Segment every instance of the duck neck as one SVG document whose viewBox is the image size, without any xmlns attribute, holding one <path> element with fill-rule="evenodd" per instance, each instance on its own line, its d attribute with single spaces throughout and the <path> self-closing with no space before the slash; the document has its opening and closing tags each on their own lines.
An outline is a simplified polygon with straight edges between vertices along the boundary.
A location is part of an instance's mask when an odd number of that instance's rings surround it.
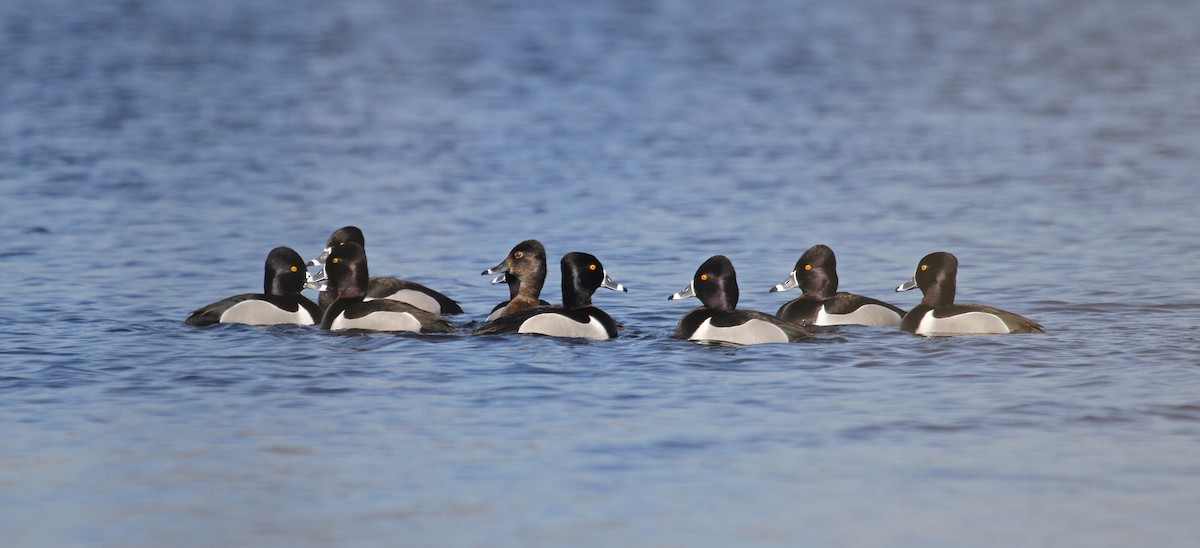
<svg viewBox="0 0 1200 548">
<path fill-rule="evenodd" d="M 288 289 L 285 277 L 281 275 L 277 276 L 268 270 L 264 284 L 264 293 L 268 295 L 282 296 L 291 293 Z"/>
<path fill-rule="evenodd" d="M 822 270 L 813 272 L 806 287 L 803 289 L 805 294 L 814 296 L 823 300 L 832 298 L 837 292 L 839 282 L 836 273 L 830 273 Z"/>
<path fill-rule="evenodd" d="M 921 303 L 936 308 L 940 308 L 954 304 L 956 289 L 956 280 L 953 278 L 940 278 L 930 287 L 925 292 Z"/>
<path fill-rule="evenodd" d="M 592 305 L 591 299 L 592 293 L 583 288 L 579 287 L 574 281 L 567 280 L 565 275 L 562 284 L 562 289 L 563 307 L 569 309 L 577 309 Z"/>
</svg>

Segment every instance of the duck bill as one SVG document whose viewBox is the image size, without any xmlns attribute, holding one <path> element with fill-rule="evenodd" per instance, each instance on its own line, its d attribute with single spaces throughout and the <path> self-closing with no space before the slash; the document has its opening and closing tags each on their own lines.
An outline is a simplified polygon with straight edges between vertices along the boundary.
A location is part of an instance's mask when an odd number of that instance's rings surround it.
<svg viewBox="0 0 1200 548">
<path fill-rule="evenodd" d="M 333 248 L 327 247 L 323 251 L 317 258 L 311 260 L 306 264 L 309 266 L 323 266 L 325 263 Z"/>
<path fill-rule="evenodd" d="M 694 282 L 684 289 L 669 296 L 667 300 L 674 300 L 683 299 L 695 296 Z"/>
<path fill-rule="evenodd" d="M 509 270 L 509 268 L 506 260 L 493 267 L 485 270 L 480 275 L 490 275 L 507 273 Z M 492 284 L 493 283 L 502 283 L 493 280 Z"/>
<path fill-rule="evenodd" d="M 505 273 L 501 273 L 489 282 L 493 285 L 503 284 L 507 282 L 507 278 Z M 484 274 L 488 274 L 485 271 Z"/>
<path fill-rule="evenodd" d="M 603 280 L 601 284 L 601 287 L 616 291 L 627 292 L 628 290 L 621 284 L 616 282 L 605 272 Z"/>
<path fill-rule="evenodd" d="M 789 277 L 783 282 L 772 287 L 768 292 L 779 292 L 798 287 L 798 281 L 796 271 L 792 271 Z"/>
<path fill-rule="evenodd" d="M 904 283 L 896 288 L 897 292 L 907 291 L 916 288 L 917 284 L 916 277 L 914 276 Z"/>
<path fill-rule="evenodd" d="M 322 292 L 327 290 L 327 276 L 323 268 L 315 277 L 309 272 L 305 272 L 306 280 L 304 287 L 308 289 L 312 289 L 317 291 Z"/>
<path fill-rule="evenodd" d="M 304 287 L 308 289 L 315 289 L 319 291 L 323 291 L 329 286 L 324 283 L 329 279 L 328 273 L 325 273 L 325 259 L 329 257 L 330 248 L 326 247 L 324 252 L 318 258 L 308 261 L 308 266 L 320 266 L 320 268 L 314 276 L 312 272 L 304 271 Z"/>
</svg>

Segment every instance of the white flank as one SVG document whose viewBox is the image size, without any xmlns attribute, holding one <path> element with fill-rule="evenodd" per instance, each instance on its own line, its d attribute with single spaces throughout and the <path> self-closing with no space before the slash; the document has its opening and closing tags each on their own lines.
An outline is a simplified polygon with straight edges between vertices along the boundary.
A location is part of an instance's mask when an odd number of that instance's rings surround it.
<svg viewBox="0 0 1200 548">
<path fill-rule="evenodd" d="M 689 338 L 690 340 L 703 341 L 717 341 L 744 345 L 768 343 L 785 343 L 789 342 L 788 336 L 776 325 L 762 320 L 752 319 L 741 325 L 732 327 L 716 327 L 711 324 L 711 319 L 706 319 Z"/>
<path fill-rule="evenodd" d="M 432 297 L 425 293 L 418 291 L 404 289 L 385 297 L 388 299 L 403 302 L 409 304 L 426 311 L 441 314 L 441 305 Z"/>
<path fill-rule="evenodd" d="M 992 314 L 981 312 L 970 312 L 953 316 L 948 318 L 935 318 L 932 311 L 928 311 L 923 318 L 914 333 L 927 336 L 942 336 L 984 334 L 1006 334 L 1010 332 L 1006 324 L 999 318 Z"/>
<path fill-rule="evenodd" d="M 568 317 L 557 314 L 548 313 L 546 314 L 538 314 L 523 322 L 517 332 L 522 333 L 527 333 L 561 337 L 584 338 L 595 340 L 605 340 L 609 338 L 607 331 L 601 322 L 590 315 L 588 323 L 580 323 Z"/>
<path fill-rule="evenodd" d="M 220 317 L 221 323 L 239 323 L 253 325 L 265 325 L 286 324 L 311 325 L 316 322 L 304 307 L 300 306 L 296 312 L 287 312 L 266 301 L 256 300 L 247 300 L 238 303 L 226 310 Z"/>
<path fill-rule="evenodd" d="M 871 304 L 867 304 L 848 314 L 828 314 L 823 305 L 819 310 L 813 325 L 821 326 L 844 325 L 861 325 L 881 327 L 897 327 L 901 322 L 901 316 L 892 310 L 882 306 Z"/>
<path fill-rule="evenodd" d="M 364 317 L 355 319 L 349 319 L 345 317 L 344 313 L 337 316 L 331 324 L 330 330 L 341 330 L 354 329 L 378 331 L 397 331 L 420 332 L 421 326 L 420 322 L 411 314 L 404 312 L 377 311 L 371 313 Z"/>
</svg>

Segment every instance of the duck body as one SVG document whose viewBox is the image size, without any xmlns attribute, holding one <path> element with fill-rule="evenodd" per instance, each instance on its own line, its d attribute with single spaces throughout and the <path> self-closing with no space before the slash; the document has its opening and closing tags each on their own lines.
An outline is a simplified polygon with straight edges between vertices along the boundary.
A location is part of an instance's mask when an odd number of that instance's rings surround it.
<svg viewBox="0 0 1200 548">
<path fill-rule="evenodd" d="M 595 340 L 615 339 L 618 335 L 618 325 L 606 312 L 594 306 L 577 309 L 566 309 L 562 307 L 544 306 L 521 310 L 512 314 L 505 315 L 482 326 L 475 334 L 489 334 L 510 333 L 533 334 L 569 338 L 581 338 Z"/>
<path fill-rule="evenodd" d="M 828 298 L 802 296 L 781 306 L 776 314 L 779 318 L 805 326 L 862 325 L 880 327 L 895 327 L 899 325 L 905 312 L 901 309 L 888 303 L 867 297 L 846 292 L 839 292 Z"/>
<path fill-rule="evenodd" d="M 321 318 L 321 311 L 317 305 L 302 295 L 241 294 L 224 299 L 196 310 L 185 321 L 186 325 L 205 326 L 221 323 L 236 323 L 261 326 L 282 324 L 313 325 Z"/>
<path fill-rule="evenodd" d="M 935 309 L 926 305 L 919 305 L 907 314 L 901 324 L 900 329 L 907 332 L 927 336 L 947 336 L 980 334 L 1041 333 L 1045 330 L 1037 323 L 1016 314 L 989 306 L 973 304 L 954 304 Z"/>
<path fill-rule="evenodd" d="M 793 342 L 807 336 L 807 331 L 799 325 L 762 312 L 736 309 L 739 294 L 734 267 L 725 256 L 717 255 L 706 260 L 696 272 L 691 283 L 687 288 L 668 297 L 668 299 L 681 299 L 694 296 L 700 299 L 704 305 L 687 313 L 680 321 L 675 331 L 675 337 L 687 340 L 738 345 Z"/>
<path fill-rule="evenodd" d="M 321 327 L 330 331 L 353 330 L 378 331 L 395 331 L 425 333 L 453 333 L 458 332 L 447 320 L 437 315 L 403 302 L 385 299 L 368 300 L 366 299 L 337 299 L 326 311 L 322 319 Z"/>
<path fill-rule="evenodd" d="M 197 309 L 185 320 L 185 325 L 206 326 L 222 323 L 237 323 L 262 326 L 281 324 L 313 325 L 321 319 L 321 311 L 318 305 L 299 293 L 304 289 L 305 263 L 298 253 L 289 248 L 280 246 L 269 253 L 265 263 L 264 282 L 264 293 L 249 293 L 232 296 Z"/>
<path fill-rule="evenodd" d="M 675 336 L 682 339 L 703 342 L 713 342 L 740 345 L 771 343 L 790 343 L 805 337 L 807 333 L 797 325 L 781 320 L 777 317 L 753 310 L 737 310 L 726 312 L 714 310 L 706 307 L 699 307 L 686 314 L 677 325 Z"/>
<path fill-rule="evenodd" d="M 371 277 L 368 282 L 366 299 L 385 299 L 397 301 L 409 304 L 426 311 L 438 314 L 462 314 L 463 310 L 459 304 L 445 295 L 419 283 L 390 277 Z"/>
<path fill-rule="evenodd" d="M 561 259 L 562 277 L 563 307 L 543 306 L 527 308 L 495 318 L 476 331 L 476 334 L 518 333 L 599 340 L 613 339 L 618 336 L 619 324 L 606 313 L 592 304 L 591 299 L 596 289 L 601 287 L 624 292 L 626 288 L 612 280 L 596 257 L 587 253 L 571 252 Z"/>
<path fill-rule="evenodd" d="M 388 299 L 368 300 L 366 296 L 369 277 L 365 252 L 360 245 L 354 242 L 348 242 L 333 249 L 327 259 L 328 290 L 337 297 L 324 312 L 321 322 L 321 328 L 334 331 L 351 330 L 416 332 L 421 333 L 452 333 L 457 331 L 449 322 L 440 316 L 407 303 Z"/>
<path fill-rule="evenodd" d="M 989 306 L 974 304 L 958 304 L 954 303 L 958 262 L 955 256 L 946 252 L 937 252 L 925 256 L 919 264 L 915 274 L 909 281 L 896 288 L 896 292 L 920 288 L 923 294 L 922 301 L 905 315 L 899 327 L 902 331 L 927 336 L 945 336 L 1026 333 L 1043 333 L 1044 329 L 1040 324 L 1017 314 Z"/>
</svg>

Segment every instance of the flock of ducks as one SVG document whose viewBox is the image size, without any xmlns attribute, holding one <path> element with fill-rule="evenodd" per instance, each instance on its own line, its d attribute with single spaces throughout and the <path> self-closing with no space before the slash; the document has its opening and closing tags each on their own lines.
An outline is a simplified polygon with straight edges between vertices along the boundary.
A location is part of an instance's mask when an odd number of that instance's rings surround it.
<svg viewBox="0 0 1200 548">
<path fill-rule="evenodd" d="M 892 328 L 927 336 L 1044 332 L 1038 323 L 1007 311 L 982 305 L 954 303 L 958 260 L 948 252 L 931 253 L 920 260 L 913 277 L 895 290 L 921 289 L 922 302 L 908 312 L 882 301 L 838 290 L 836 258 L 831 248 L 819 244 L 805 251 L 786 280 L 770 289 L 774 292 L 800 287 L 803 295 L 783 305 L 775 315 L 737 308 L 739 292 L 734 267 L 728 258 L 717 254 L 701 264 L 688 286 L 667 299 L 698 298 L 703 305 L 685 314 L 674 331 L 677 338 L 702 342 L 740 345 L 793 342 L 807 336 L 813 326 L 861 325 Z M 424 285 L 394 278 L 369 276 L 363 232 L 350 225 L 333 232 L 319 257 L 308 262 L 289 247 L 277 247 L 268 254 L 265 264 L 264 292 L 232 296 L 195 310 L 184 323 L 203 327 L 218 323 L 319 325 L 322 329 L 432 333 L 459 332 L 444 316 L 464 313 L 458 302 Z M 536 239 L 517 244 L 500 263 L 481 274 L 496 276 L 491 283 L 508 285 L 509 299 L 496 305 L 476 334 L 520 333 L 603 340 L 617 337 L 622 325 L 591 303 L 594 292 L 601 288 L 624 292 L 626 288 L 612 279 L 596 256 L 575 251 L 561 257 L 562 305 L 554 306 L 540 298 L 547 273 L 546 250 Z M 317 303 L 300 294 L 306 287 L 320 291 Z M 323 267 L 315 276 L 309 272 L 309 266 Z"/>
</svg>

